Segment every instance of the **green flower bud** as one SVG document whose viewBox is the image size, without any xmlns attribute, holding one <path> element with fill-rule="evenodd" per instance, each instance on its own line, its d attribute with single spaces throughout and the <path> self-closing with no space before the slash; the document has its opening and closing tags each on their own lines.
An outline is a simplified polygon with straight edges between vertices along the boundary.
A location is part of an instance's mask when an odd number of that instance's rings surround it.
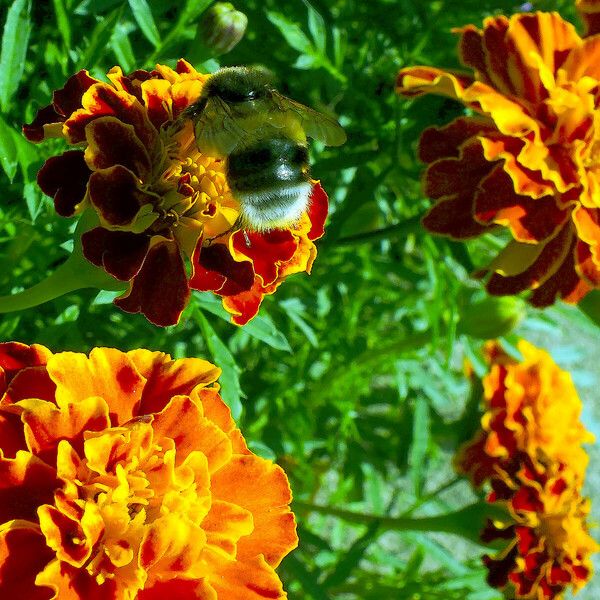
<svg viewBox="0 0 600 600">
<path fill-rule="evenodd" d="M 237 10 L 231 3 L 225 2 L 217 2 L 203 14 L 198 26 L 196 39 L 209 49 L 213 55 L 219 55 L 227 53 L 235 47 L 241 40 L 245 33 L 248 22 L 247 16 L 243 13 Z"/>
<path fill-rule="evenodd" d="M 473 302 L 466 306 L 458 323 L 457 331 L 475 338 L 484 339 L 491 339 L 506 335 L 516 327 L 525 316 L 525 303 L 519 298 L 507 296 L 508 297 L 487 297 L 481 300 Z"/>
</svg>

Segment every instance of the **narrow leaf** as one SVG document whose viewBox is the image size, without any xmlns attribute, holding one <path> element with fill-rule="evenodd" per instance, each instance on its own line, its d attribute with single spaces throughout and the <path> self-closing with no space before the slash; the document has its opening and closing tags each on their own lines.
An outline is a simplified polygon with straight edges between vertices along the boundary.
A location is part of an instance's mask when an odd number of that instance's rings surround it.
<svg viewBox="0 0 600 600">
<path fill-rule="evenodd" d="M 155 48 L 159 46 L 161 42 L 159 33 L 150 8 L 146 0 L 127 0 L 132 11 L 134 17 L 145 37 L 152 43 Z"/>
<path fill-rule="evenodd" d="M 17 149 L 13 139 L 10 126 L 0 117 L 0 163 L 10 181 L 12 182 L 16 172 L 18 162 L 17 157 Z"/>
<path fill-rule="evenodd" d="M 411 471 L 411 478 L 416 496 L 420 497 L 424 481 L 424 469 L 429 447 L 430 433 L 430 418 L 428 402 L 424 395 L 419 395 L 415 401 L 413 420 L 413 430 L 412 445 L 410 451 L 409 463 Z"/>
<path fill-rule="evenodd" d="M 267 11 L 267 17 L 272 24 L 278 29 L 291 47 L 302 53 L 311 54 L 315 54 L 314 49 L 310 41 L 298 25 L 288 19 L 282 14 L 272 11 Z"/>
<path fill-rule="evenodd" d="M 88 68 L 95 63 L 99 55 L 106 50 L 106 46 L 109 44 L 115 26 L 121 15 L 121 8 L 117 8 L 106 17 L 99 21 L 89 37 L 89 42 L 87 47 L 80 57 L 78 64 L 78 68 Z"/>
<path fill-rule="evenodd" d="M 325 23 L 323 17 L 312 7 L 308 1 L 304 1 L 308 9 L 308 27 L 316 47 L 321 55 L 325 55 L 326 47 L 326 38 L 327 36 Z"/>
<path fill-rule="evenodd" d="M 224 401 L 230 408 L 233 418 L 237 420 L 240 416 L 242 411 L 242 404 L 241 402 L 242 392 L 239 381 L 239 369 L 232 354 L 227 347 L 218 336 L 200 309 L 196 308 L 193 313 L 195 319 L 199 324 L 209 350 L 216 365 L 222 369 L 222 374 L 219 380 L 222 386 L 220 393 Z"/>
<path fill-rule="evenodd" d="M 53 0 L 54 8 L 58 29 L 63 39 L 65 49 L 71 49 L 71 29 L 69 19 L 65 5 L 64 0 Z"/>
<path fill-rule="evenodd" d="M 8 111 L 10 101 L 17 89 L 22 78 L 31 27 L 31 0 L 14 0 L 8 11 L 3 33 L 0 55 L 0 106 L 4 111 Z"/>
</svg>

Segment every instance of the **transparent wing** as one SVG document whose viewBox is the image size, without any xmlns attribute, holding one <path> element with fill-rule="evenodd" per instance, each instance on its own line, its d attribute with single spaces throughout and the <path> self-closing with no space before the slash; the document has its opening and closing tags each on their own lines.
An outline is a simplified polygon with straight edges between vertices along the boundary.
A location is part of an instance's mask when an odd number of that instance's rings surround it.
<svg viewBox="0 0 600 600">
<path fill-rule="evenodd" d="M 296 117 L 299 118 L 303 129 L 307 136 L 321 141 L 329 146 L 338 146 L 343 144 L 346 140 L 346 135 L 343 129 L 335 119 L 312 109 L 285 96 L 274 90 L 271 91 L 273 101 L 280 110 L 289 111 L 293 112 Z"/>
<path fill-rule="evenodd" d="M 203 153 L 212 156 L 223 158 L 232 152 L 238 145 L 243 144 L 248 134 L 236 121 L 235 109 L 216 96 L 209 97 L 205 107 L 202 112 L 193 118 L 195 131 L 196 142 L 199 150 Z"/>
</svg>

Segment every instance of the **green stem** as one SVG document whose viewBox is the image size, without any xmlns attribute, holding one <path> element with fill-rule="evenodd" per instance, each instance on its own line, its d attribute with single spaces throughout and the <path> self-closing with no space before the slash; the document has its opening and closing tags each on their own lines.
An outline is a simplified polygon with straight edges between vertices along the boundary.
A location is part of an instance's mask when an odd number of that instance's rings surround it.
<svg viewBox="0 0 600 600">
<path fill-rule="evenodd" d="M 73 291 L 89 287 L 110 290 L 116 290 L 123 289 L 124 284 L 110 276 L 106 272 L 90 263 L 79 253 L 72 253 L 67 260 L 45 279 L 31 287 L 15 294 L 0 297 L 0 313 L 5 313 L 17 311 L 37 306 Z"/>
<path fill-rule="evenodd" d="M 416 215 L 391 226 L 339 238 L 333 242 L 336 245 L 351 245 L 376 242 L 385 239 L 394 239 L 398 237 L 403 237 L 409 234 L 421 231 L 422 229 L 421 223 L 422 215 Z"/>
<path fill-rule="evenodd" d="M 355 512 L 337 508 L 306 503 L 299 501 L 294 501 L 294 508 L 300 511 L 311 512 L 332 516 L 354 523 L 363 524 L 379 523 L 381 527 L 387 530 L 408 531 L 442 532 L 454 534 L 480 544 L 479 534 L 486 524 L 487 519 L 507 520 L 508 514 L 502 508 L 483 502 L 478 502 L 453 512 L 429 517 L 414 518 L 409 516 L 394 517 L 373 515 Z"/>
</svg>

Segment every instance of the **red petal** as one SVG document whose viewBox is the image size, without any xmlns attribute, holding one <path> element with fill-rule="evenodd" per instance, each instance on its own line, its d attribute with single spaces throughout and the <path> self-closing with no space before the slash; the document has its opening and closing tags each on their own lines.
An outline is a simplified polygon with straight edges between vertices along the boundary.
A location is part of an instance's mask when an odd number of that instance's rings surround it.
<svg viewBox="0 0 600 600">
<path fill-rule="evenodd" d="M 56 471 L 48 465 L 31 454 L 21 453 L 14 459 L 0 458 L 0 524 L 15 519 L 20 519 L 37 522 L 37 508 L 43 504 L 53 503 L 54 491 L 60 487 L 61 483 L 56 477 Z"/>
<path fill-rule="evenodd" d="M 50 158 L 44 163 L 37 176 L 37 182 L 44 193 L 54 198 L 55 211 L 61 216 L 68 217 L 74 215 L 79 205 L 84 199 L 87 185 L 91 172 L 84 159 L 84 153 L 79 150 L 72 150 Z"/>
<path fill-rule="evenodd" d="M 114 303 L 127 312 L 135 313 L 141 312 L 153 323 L 160 326 L 166 326 L 176 324 L 189 299 L 190 292 L 183 260 L 177 244 L 170 242 L 160 242 L 150 248 L 140 271 L 134 278 L 131 290 L 127 296 L 115 299 Z"/>
<path fill-rule="evenodd" d="M 6 390 L 7 386 L 18 371 L 26 367 L 32 366 L 45 365 L 48 359 L 52 354 L 48 349 L 43 346 L 36 344 L 30 346 L 17 342 L 5 342 L 0 344 L 0 393 L 3 394 Z"/>
<path fill-rule="evenodd" d="M 144 180 L 149 176 L 152 166 L 148 151 L 149 147 L 144 145 L 138 136 L 133 126 L 122 122 L 114 117 L 108 116 L 95 119 L 86 129 L 86 138 L 89 145 L 86 151 L 86 159 L 89 165 L 96 170 L 117 166 L 121 166 L 136 174 L 140 179 Z"/>
<path fill-rule="evenodd" d="M 148 119 L 146 111 L 137 98 L 123 91 L 117 91 L 110 85 L 103 83 L 98 83 L 89 91 L 90 97 L 89 108 L 78 111 L 65 122 L 70 143 L 75 144 L 86 140 L 86 126 L 100 117 L 113 116 L 117 121 L 134 126 L 135 133 L 145 148 L 152 148 L 156 142 L 157 132 Z"/>
<path fill-rule="evenodd" d="M 297 241 L 289 230 L 274 230 L 266 233 L 255 233 L 251 232 L 247 234 L 250 241 L 250 246 L 247 245 L 242 231 L 237 231 L 233 236 L 233 245 L 236 251 L 252 260 L 255 273 L 261 277 L 264 285 L 269 285 L 277 279 L 279 263 L 291 260 L 297 248 Z"/>
<path fill-rule="evenodd" d="M 236 262 L 231 255 L 228 248 L 225 244 L 218 243 L 202 248 L 198 245 L 194 256 L 194 271 L 189 285 L 194 289 L 202 291 L 217 291 L 222 295 L 234 295 L 249 290 L 254 282 L 254 271 L 252 267 L 252 263 L 248 261 Z"/>
<path fill-rule="evenodd" d="M 103 220 L 113 226 L 127 226 L 133 222 L 141 207 L 154 201 L 154 197 L 143 192 L 139 187 L 139 180 L 129 169 L 119 164 L 114 167 L 93 173 L 89 182 L 89 188 L 90 200 Z"/>
<path fill-rule="evenodd" d="M 15 375 L 8 387 L 2 400 L 3 404 L 13 404 L 21 400 L 29 398 L 33 398 L 45 400 L 53 402 L 56 387 L 49 376 L 45 366 L 39 366 L 35 367 L 28 367 L 21 370 Z"/>
<path fill-rule="evenodd" d="M 43 536 L 36 527 L 15 526 L 0 533 L 0 588 L 6 599 L 41 600 L 48 600 L 54 597 L 54 592 L 50 587 L 35 586 L 35 578 L 54 557 L 54 553 L 46 544 Z"/>
<path fill-rule="evenodd" d="M 486 286 L 489 293 L 493 295 L 509 295 L 516 294 L 533 287 L 546 279 L 549 273 L 558 271 L 560 261 L 564 261 L 565 254 L 572 251 L 565 249 L 565 245 L 572 245 L 572 235 L 570 227 L 564 227 L 553 239 L 548 242 L 534 263 L 527 269 L 518 275 L 506 277 L 496 273 L 492 275 Z"/>
<path fill-rule="evenodd" d="M 498 223 L 510 228 L 514 238 L 522 242 L 535 241 L 541 241 L 554 235 L 559 227 L 565 223 L 571 211 L 559 208 L 553 196 L 547 196 L 535 199 L 515 193 L 513 181 L 504 170 L 502 164 L 498 164 L 479 185 L 475 194 L 474 213 L 477 220 L 485 224 Z"/>
<path fill-rule="evenodd" d="M 53 103 L 39 110 L 34 120 L 30 124 L 24 125 L 23 130 L 26 137 L 31 141 L 38 142 L 44 140 L 44 134 L 43 125 L 53 123 L 62 122 L 76 110 L 81 107 L 81 101 L 83 94 L 95 83 L 99 83 L 97 79 L 90 77 L 87 71 L 82 70 L 69 78 L 63 87 L 53 93 Z"/>
<path fill-rule="evenodd" d="M 310 240 L 314 240 L 318 239 L 324 235 L 324 228 L 329 209 L 328 196 L 319 183 L 316 183 L 312 189 L 308 210 L 308 215 L 312 225 L 310 230 L 307 235 Z"/>
<path fill-rule="evenodd" d="M 14 458 L 18 450 L 27 450 L 20 413 L 14 413 L 4 409 L 0 408 L 0 448 L 5 458 Z"/>
<path fill-rule="evenodd" d="M 146 235 L 120 231 L 112 231 L 98 227 L 84 233 L 81 238 L 84 257 L 93 264 L 106 270 L 109 274 L 122 281 L 129 281 L 139 272 L 149 248 L 150 237 Z"/>
</svg>

